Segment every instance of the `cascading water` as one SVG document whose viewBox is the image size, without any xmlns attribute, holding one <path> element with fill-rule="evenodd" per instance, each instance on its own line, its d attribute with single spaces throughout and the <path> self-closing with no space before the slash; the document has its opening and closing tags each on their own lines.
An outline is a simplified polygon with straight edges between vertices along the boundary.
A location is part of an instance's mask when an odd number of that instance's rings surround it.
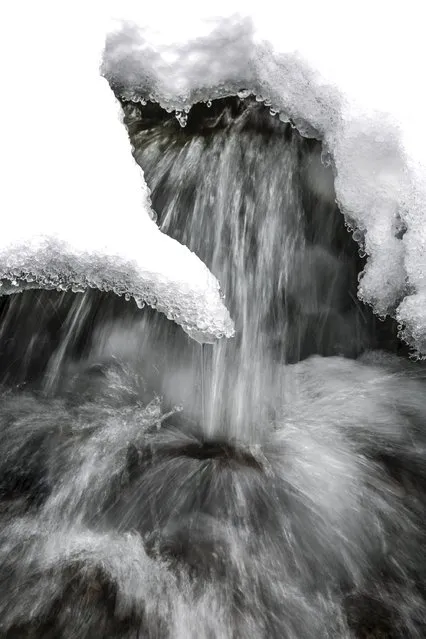
<svg viewBox="0 0 426 639">
<path fill-rule="evenodd" d="M 202 118 L 203 128 L 196 136 L 181 130 L 173 116 L 153 127 L 151 120 L 162 116 L 154 106 L 143 115 L 131 104 L 126 110 L 137 162 L 142 166 L 151 189 L 154 207 L 161 215 L 159 222 L 163 230 L 188 246 L 205 261 L 220 281 L 237 328 L 237 339 L 220 342 L 213 350 L 209 388 L 207 427 L 214 433 L 224 429 L 231 435 L 244 438 L 257 437 L 254 430 L 263 423 L 262 413 L 277 377 L 276 362 L 296 361 L 310 353 L 339 354 L 356 353 L 362 343 L 363 321 L 349 295 L 356 296 L 355 275 L 349 257 L 353 249 L 349 235 L 341 233 L 347 245 L 332 244 L 342 220 L 336 209 L 331 176 L 321 165 L 319 143 L 303 140 L 277 119 L 269 118 L 262 105 L 236 99 L 224 108 L 220 101 L 213 109 L 198 105 L 198 119 Z M 149 328 L 144 331 L 147 341 L 167 342 L 172 361 L 180 357 L 175 328 L 157 321 L 154 332 L 161 330 L 156 339 Z M 306 185 L 315 170 L 318 184 L 326 193 L 322 198 Z M 191 112 L 187 127 L 196 126 L 197 115 Z M 315 220 L 309 220 L 314 208 Z"/>
<path fill-rule="evenodd" d="M 192 108 L 185 127 L 155 106 L 124 105 L 135 157 L 144 170 L 161 228 L 196 251 L 220 280 L 238 332 L 235 339 L 201 347 L 161 315 L 94 292 L 77 295 L 30 291 L 4 301 L 0 329 L 0 369 L 3 385 L 0 413 L 0 635 L 9 638 L 226 638 L 299 639 L 425 636 L 424 520 L 426 501 L 424 367 L 373 348 L 392 346 L 392 325 L 376 325 L 370 312 L 356 303 L 356 275 L 361 263 L 335 204 L 330 175 L 320 164 L 321 144 L 301 137 L 253 101 L 231 99 Z"/>
</svg>

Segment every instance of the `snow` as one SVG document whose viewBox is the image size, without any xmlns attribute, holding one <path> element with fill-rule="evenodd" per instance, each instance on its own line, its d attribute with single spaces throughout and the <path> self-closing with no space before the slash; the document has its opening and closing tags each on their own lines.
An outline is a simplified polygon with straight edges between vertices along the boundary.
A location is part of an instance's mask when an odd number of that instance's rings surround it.
<svg viewBox="0 0 426 639">
<path fill-rule="evenodd" d="M 414 352 L 426 354 L 426 146 L 423 139 L 426 100 L 421 88 L 425 47 L 419 5 L 414 1 L 387 3 L 380 0 L 348 4 L 330 0 L 323 2 L 281 2 L 280 9 L 257 2 L 217 1 L 210 7 L 184 7 L 178 3 L 146 7 L 146 3 L 134 0 L 111 2 L 109 10 L 115 21 L 109 32 L 102 71 L 116 91 L 128 99 L 152 98 L 166 108 L 180 110 L 198 101 L 233 94 L 244 88 L 264 100 L 286 120 L 290 117 L 302 134 L 322 139 L 327 157 L 333 168 L 337 201 L 355 238 L 368 259 L 359 284 L 359 297 L 371 305 L 380 316 L 391 314 L 401 323 L 400 334 L 413 348 Z"/>
<path fill-rule="evenodd" d="M 103 72 L 111 85 L 127 98 L 152 98 L 165 107 L 177 109 L 245 89 L 267 99 L 283 120 L 290 118 L 303 134 L 322 138 L 327 159 L 333 166 L 338 204 L 368 260 L 359 285 L 359 297 L 372 305 L 379 315 L 393 314 L 401 325 L 401 336 L 419 353 L 426 354 L 426 147 L 423 136 L 426 99 L 422 91 L 424 48 L 423 24 L 417 0 L 389 3 L 382 0 L 342 3 L 337 0 L 281 2 L 278 7 L 248 0 L 217 0 L 208 7 L 167 2 L 150 4 L 139 0 L 96 0 L 59 5 L 45 0 L 39 3 L 9 3 L 0 10 L 0 47 L 2 54 L 2 85 L 7 92 L 0 120 L 2 170 L 1 206 L 3 210 L 0 269 L 4 277 L 30 268 L 40 282 L 42 277 L 57 284 L 57 269 L 68 274 L 59 285 L 84 284 L 127 291 L 166 312 L 199 338 L 231 334 L 232 326 L 213 277 L 189 251 L 161 235 L 150 220 L 149 201 L 143 177 L 133 161 L 111 92 L 97 72 L 106 38 Z"/>
<path fill-rule="evenodd" d="M 233 325 L 223 301 L 217 281 L 200 259 L 187 248 L 160 232 L 154 221 L 147 188 L 142 172 L 133 159 L 119 104 L 99 69 L 107 29 L 105 19 L 98 20 L 98 13 L 87 8 L 60 8 L 48 3 L 25 6 L 26 20 L 20 20 L 21 6 L 0 9 L 0 48 L 2 56 L 2 83 L 7 92 L 3 97 L 0 121 L 0 158 L 2 181 L 0 192 L 2 223 L 0 239 L 0 293 L 10 293 L 33 287 L 80 291 L 93 287 L 134 297 L 139 306 L 148 303 L 178 323 L 192 337 L 200 341 L 211 341 L 233 334 Z"/>
</svg>

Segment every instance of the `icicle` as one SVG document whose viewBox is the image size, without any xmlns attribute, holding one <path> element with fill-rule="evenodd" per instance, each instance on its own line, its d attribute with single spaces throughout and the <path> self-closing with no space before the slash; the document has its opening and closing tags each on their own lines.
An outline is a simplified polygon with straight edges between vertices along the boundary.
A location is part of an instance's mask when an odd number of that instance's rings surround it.
<svg viewBox="0 0 426 639">
<path fill-rule="evenodd" d="M 188 118 L 188 116 L 186 112 L 181 112 L 183 111 L 176 110 L 175 112 L 175 116 L 179 123 L 182 128 L 183 128 L 186 126 Z"/>
</svg>

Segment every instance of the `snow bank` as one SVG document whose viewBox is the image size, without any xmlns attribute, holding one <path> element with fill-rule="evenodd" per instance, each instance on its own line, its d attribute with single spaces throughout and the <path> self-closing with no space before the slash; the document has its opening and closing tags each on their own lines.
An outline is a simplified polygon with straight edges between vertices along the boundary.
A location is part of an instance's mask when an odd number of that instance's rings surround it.
<svg viewBox="0 0 426 639">
<path fill-rule="evenodd" d="M 44 3 L 16 3 L 0 9 L 0 48 L 2 64 L 2 98 L 0 124 L 0 157 L 1 173 L 0 204 L 2 212 L 0 243 L 0 292 L 9 293 L 31 287 L 83 290 L 89 286 L 134 297 L 139 306 L 148 303 L 178 323 L 193 337 L 201 341 L 211 341 L 233 332 L 233 326 L 221 296 L 218 282 L 203 263 L 187 248 L 160 232 L 153 220 L 148 191 L 141 171 L 132 158 L 130 143 L 121 118 L 121 109 L 105 79 L 98 73 L 107 30 L 107 15 L 99 12 L 95 4 L 67 6 Z"/>
<path fill-rule="evenodd" d="M 152 98 L 166 108 L 182 111 L 194 102 L 232 94 L 253 92 L 285 120 L 291 119 L 303 135 L 323 139 L 326 160 L 333 165 L 337 200 L 351 230 L 368 259 L 359 284 L 359 297 L 371 304 L 379 315 L 393 314 L 400 323 L 400 335 L 419 353 L 426 354 L 426 146 L 423 142 L 423 123 L 426 101 L 419 88 L 423 77 L 424 41 L 418 3 L 357 2 L 350 5 L 340 2 L 281 2 L 279 8 L 258 3 L 216 1 L 211 8 L 184 8 L 180 3 L 151 5 L 134 0 L 122 0 L 109 6 L 110 15 L 116 20 L 108 35 L 102 71 L 115 90 L 126 98 L 136 100 Z"/>
</svg>

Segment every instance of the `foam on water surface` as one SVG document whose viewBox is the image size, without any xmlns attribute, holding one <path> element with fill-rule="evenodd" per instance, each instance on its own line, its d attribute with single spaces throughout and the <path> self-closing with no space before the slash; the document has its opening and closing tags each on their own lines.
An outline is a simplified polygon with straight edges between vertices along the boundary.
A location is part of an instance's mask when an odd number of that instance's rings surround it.
<svg viewBox="0 0 426 639">
<path fill-rule="evenodd" d="M 175 411 L 166 415 L 160 400 L 144 392 L 147 360 L 129 360 L 126 350 L 136 337 L 118 324 L 120 335 L 126 334 L 124 357 L 117 342 L 115 359 L 96 341 L 88 358 L 75 363 L 65 358 L 57 372 L 59 387 L 49 398 L 30 391 L 2 393 L 0 413 L 2 456 L 0 463 L 0 583 L 0 630 L 5 637 L 81 637 L 98 636 L 130 638 L 139 632 L 148 637 L 223 637 L 296 638 L 363 637 L 355 628 L 391 629 L 394 637 L 418 638 L 424 630 L 424 609 L 416 584 L 424 583 L 425 568 L 419 559 L 424 542 L 423 519 L 425 474 L 422 462 L 426 436 L 419 426 L 424 420 L 424 371 L 388 355 L 366 355 L 362 361 L 316 357 L 289 367 L 276 366 L 271 398 L 277 413 L 275 419 L 265 423 L 250 446 L 240 439 L 211 440 L 203 424 L 180 421 Z M 183 363 L 177 359 L 168 374 L 177 378 L 188 373 Z"/>
<path fill-rule="evenodd" d="M 185 143 L 183 165 L 175 162 L 175 146 L 164 152 L 155 136 L 134 150 L 150 171 L 171 232 L 185 231 L 184 219 L 202 249 L 213 248 L 215 269 L 223 266 L 229 277 L 241 345 L 216 347 L 216 378 L 208 376 L 220 429 L 212 427 L 197 396 L 201 376 L 183 349 L 163 358 L 170 344 L 148 330 L 150 313 L 135 318 L 104 316 L 96 324 L 94 313 L 105 310 L 100 297 L 24 293 L 5 304 L 1 327 L 5 388 L 0 388 L 0 633 L 6 637 L 63 637 L 173 638 L 350 639 L 372 635 L 416 639 L 424 635 L 425 455 L 424 368 L 391 356 L 367 354 L 360 360 L 315 357 L 293 365 L 282 365 L 290 339 L 280 329 L 276 349 L 271 327 L 288 325 L 289 311 L 275 293 L 279 285 L 294 296 L 296 328 L 305 314 L 314 320 L 320 347 L 325 344 L 321 313 L 343 331 L 326 349 L 365 348 L 352 317 L 339 321 L 346 259 L 331 249 L 333 234 L 322 231 L 309 243 L 301 223 L 301 174 L 309 176 L 324 226 L 334 209 L 329 175 L 321 169 L 318 148 L 306 157 L 287 129 L 282 135 L 286 162 L 276 149 L 281 138 L 271 135 L 268 156 L 250 135 L 239 152 L 244 113 L 232 132 Z M 323 139 L 323 159 L 332 163 L 339 204 L 369 261 L 359 291 L 381 314 L 398 310 L 406 339 L 420 350 L 424 334 L 421 172 L 407 158 L 416 138 L 351 99 L 355 95 L 383 109 L 376 73 L 384 70 L 372 45 L 379 16 L 372 9 L 365 15 L 350 12 L 351 23 L 334 7 L 343 28 L 333 33 L 327 2 L 294 20 L 290 3 L 285 24 L 274 11 L 260 13 L 240 4 L 240 16 L 229 17 L 233 4 L 218 3 L 213 10 L 223 18 L 207 22 L 179 5 L 172 10 L 126 1 L 57 8 L 51 3 L 18 8 L 13 20 L 0 20 L 2 61 L 7 63 L 3 80 L 12 95 L 0 124 L 5 163 L 2 207 L 7 210 L 0 247 L 3 288 L 12 293 L 20 285 L 80 289 L 89 286 L 133 295 L 163 311 L 201 341 L 232 333 L 232 327 L 215 279 L 199 259 L 156 228 L 144 179 L 132 156 L 116 100 L 99 70 L 105 35 L 109 34 L 103 70 L 117 91 L 139 100 L 145 90 L 168 110 L 177 110 L 179 134 L 190 124 L 190 104 L 232 92 L 246 99 L 252 90 L 270 111 L 271 122 L 290 121 L 305 135 Z M 194 216 L 160 182 L 169 161 L 177 187 L 183 174 L 197 185 L 204 165 L 210 184 L 198 191 Z M 350 29 L 368 22 L 362 42 L 372 70 L 369 83 L 359 79 L 370 67 L 349 59 Z M 218 241 L 207 244 L 205 219 L 210 216 Z M 109 20 L 111 14 L 128 20 L 116 29 Z M 390 74 L 380 74 L 389 100 Z M 386 36 L 388 58 L 395 63 L 390 37 Z M 177 399 L 185 403 L 186 414 L 176 411 Z M 16 25 L 21 23 L 20 44 L 16 46 Z M 293 240 L 283 253 L 281 237 Z M 281 312 L 267 318 L 266 306 Z M 36 379 L 27 370 L 33 357 Z"/>
</svg>

